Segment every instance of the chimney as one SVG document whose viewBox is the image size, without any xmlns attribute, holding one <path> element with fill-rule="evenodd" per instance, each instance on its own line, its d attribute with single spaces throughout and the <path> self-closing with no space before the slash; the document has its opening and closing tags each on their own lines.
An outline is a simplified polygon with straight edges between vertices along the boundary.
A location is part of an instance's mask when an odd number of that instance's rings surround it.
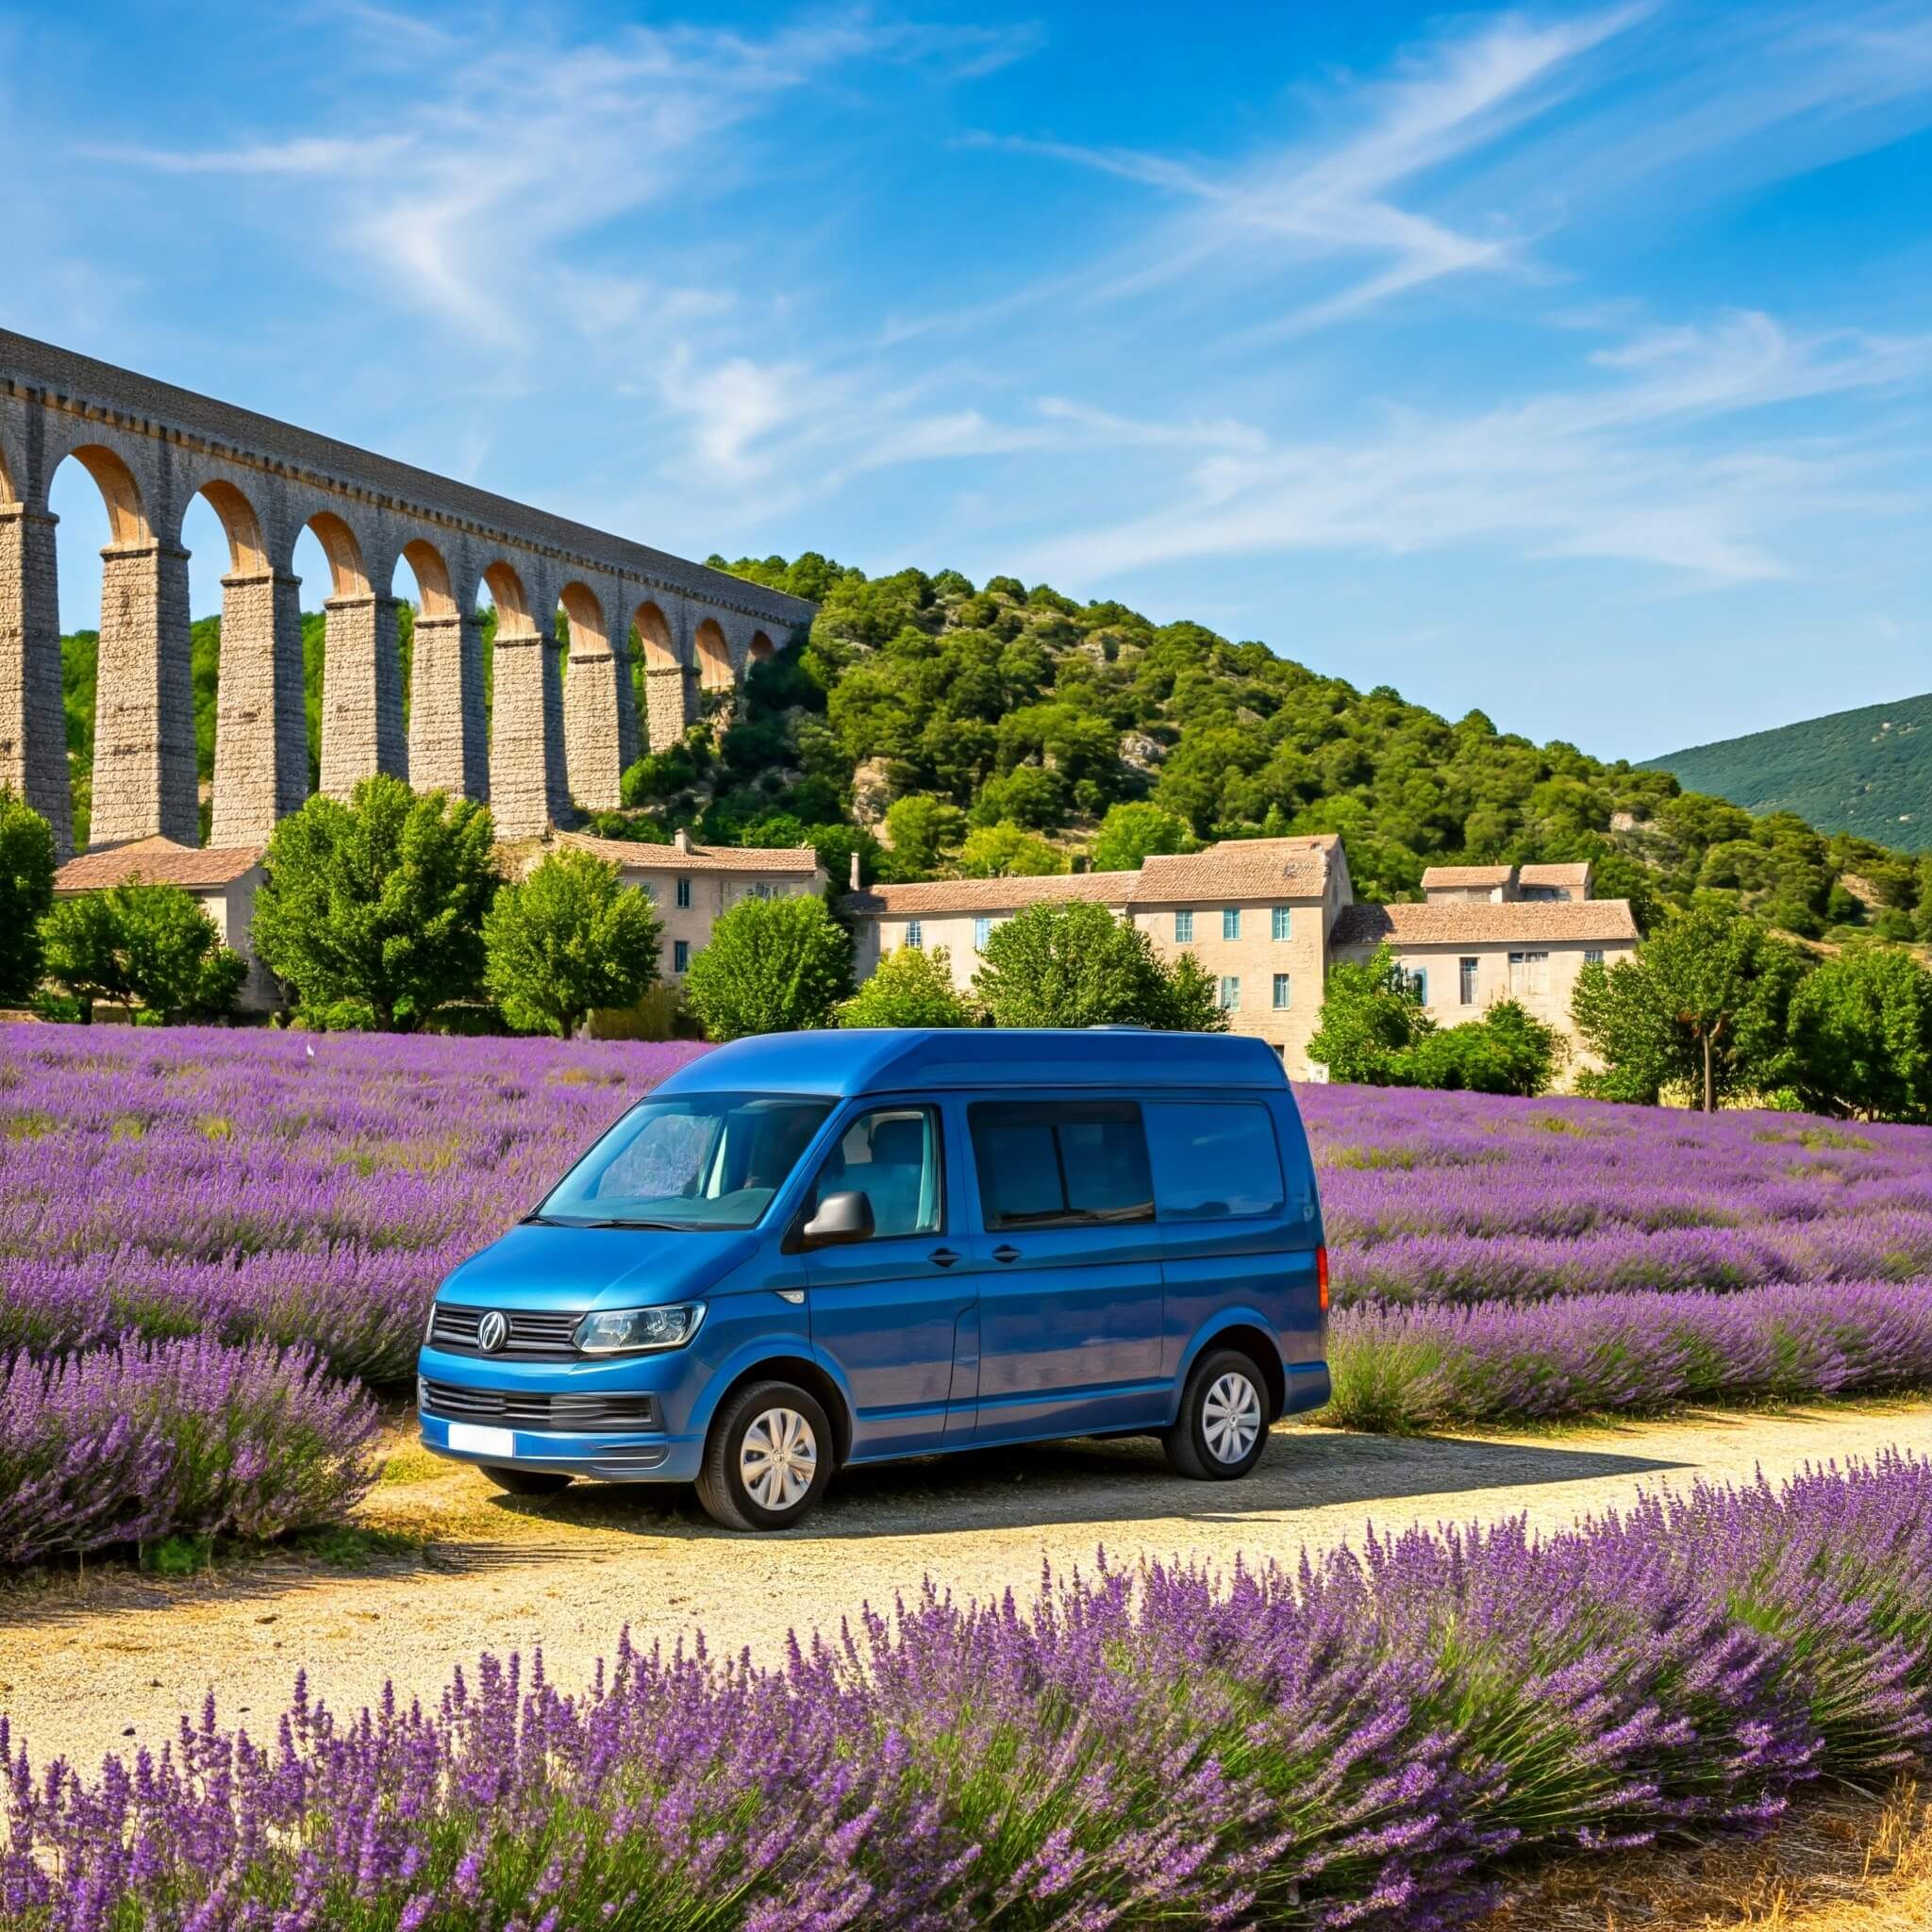
<svg viewBox="0 0 1932 1932">
<path fill-rule="evenodd" d="M 674 834 L 674 845 L 678 852 L 688 854 L 691 849 L 691 841 L 688 830 L 680 825 Z"/>
<path fill-rule="evenodd" d="M 849 890 L 855 893 L 861 890 L 860 871 L 860 857 L 858 851 L 855 848 L 850 855 L 849 874 Z"/>
</svg>

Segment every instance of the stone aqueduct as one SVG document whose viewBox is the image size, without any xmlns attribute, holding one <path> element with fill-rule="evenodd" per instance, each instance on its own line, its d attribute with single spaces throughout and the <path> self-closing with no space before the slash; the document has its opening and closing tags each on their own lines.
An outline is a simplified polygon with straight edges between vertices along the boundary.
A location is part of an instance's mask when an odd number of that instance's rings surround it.
<svg viewBox="0 0 1932 1932">
<path fill-rule="evenodd" d="M 618 805 L 620 773 L 641 751 L 628 656 L 632 630 L 642 641 L 649 744 L 669 744 L 698 714 L 703 691 L 726 689 L 813 613 L 811 605 L 658 551 L 88 358 L 0 330 L 0 779 L 51 820 L 62 855 L 72 847 L 51 481 L 69 457 L 90 473 L 107 507 L 91 839 L 98 846 L 158 833 L 184 844 L 200 840 L 183 518 L 197 494 L 212 505 L 227 536 L 209 843 L 258 844 L 308 793 L 299 591 L 291 558 L 301 533 L 312 530 L 329 562 L 319 784 L 334 796 L 378 771 L 492 804 L 500 837 L 528 836 L 568 816 L 572 801 L 594 810 Z M 408 561 L 419 590 L 406 734 L 393 579 L 400 558 Z M 485 714 L 477 599 L 486 585 L 497 609 L 491 716 Z M 552 614 L 568 615 L 568 672 L 559 668 Z"/>
</svg>

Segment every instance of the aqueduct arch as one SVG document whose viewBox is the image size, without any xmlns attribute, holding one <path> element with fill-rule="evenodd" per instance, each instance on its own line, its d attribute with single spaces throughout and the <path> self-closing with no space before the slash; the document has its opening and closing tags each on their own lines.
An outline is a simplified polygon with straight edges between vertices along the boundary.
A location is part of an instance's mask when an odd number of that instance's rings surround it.
<svg viewBox="0 0 1932 1932">
<path fill-rule="evenodd" d="M 321 758 L 323 790 L 339 796 L 378 770 L 492 803 L 504 837 L 539 832 L 580 805 L 616 803 L 617 778 L 641 739 L 631 691 L 628 611 L 643 652 L 650 742 L 671 742 L 696 715 L 696 691 L 729 689 L 744 658 L 726 640 L 784 636 L 811 618 L 811 606 L 663 552 L 44 343 L 0 330 L 0 775 L 52 822 L 63 854 L 72 842 L 61 689 L 55 520 L 46 507 L 54 472 L 71 455 L 92 475 L 108 511 L 92 840 L 98 845 L 157 833 L 192 844 L 198 834 L 184 516 L 197 495 L 213 507 L 228 540 L 211 840 L 257 844 L 308 790 L 296 539 L 312 530 L 329 564 Z M 475 591 L 499 567 L 513 579 L 522 623 L 507 625 L 500 593 L 493 735 L 485 717 Z M 406 559 L 419 587 L 405 744 L 393 579 Z M 569 675 L 560 678 L 547 616 L 560 602 L 570 623 Z"/>
</svg>

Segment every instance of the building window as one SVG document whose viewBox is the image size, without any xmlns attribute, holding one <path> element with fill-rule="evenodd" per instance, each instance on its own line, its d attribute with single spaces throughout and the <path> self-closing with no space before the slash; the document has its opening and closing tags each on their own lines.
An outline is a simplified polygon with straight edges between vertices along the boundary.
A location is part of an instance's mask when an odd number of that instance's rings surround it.
<svg viewBox="0 0 1932 1932">
<path fill-rule="evenodd" d="M 994 923 L 990 916 L 982 916 L 975 917 L 974 924 L 974 943 L 975 951 L 983 953 L 990 938 Z"/>
<path fill-rule="evenodd" d="M 758 881 L 751 884 L 747 890 L 749 897 L 762 901 L 772 900 L 778 895 L 778 890 L 772 882 Z"/>
<path fill-rule="evenodd" d="M 680 975 L 688 971 L 690 960 L 690 941 L 680 940 L 674 942 L 673 971 Z"/>
<path fill-rule="evenodd" d="M 1425 968 L 1400 969 L 1415 1000 L 1419 1005 L 1426 1006 L 1428 1002 L 1428 975 Z"/>
<path fill-rule="evenodd" d="M 688 877 L 679 877 L 676 882 L 675 904 L 679 909 L 688 909 L 691 905 L 691 880 Z"/>
<path fill-rule="evenodd" d="M 1458 959 L 1459 1001 L 1464 1007 L 1476 1004 L 1479 960 L 1475 957 L 1463 957 Z"/>
<path fill-rule="evenodd" d="M 923 944 L 923 931 L 921 920 L 911 919 L 906 923 L 904 942 L 906 946 L 914 949 L 921 949 Z"/>
<path fill-rule="evenodd" d="M 1602 948 L 1585 948 L 1582 959 L 1586 965 L 1603 965 L 1605 961 L 1605 955 Z"/>
<path fill-rule="evenodd" d="M 1277 973 L 1273 975 L 1273 1008 L 1279 1010 L 1289 1008 L 1291 1003 L 1291 975 L 1285 973 Z"/>
<path fill-rule="evenodd" d="M 1275 942 L 1291 940 L 1291 908 L 1276 906 L 1272 912 L 1272 938 Z"/>
<path fill-rule="evenodd" d="M 1179 944 L 1192 943 L 1193 939 L 1193 910 L 1190 908 L 1175 911 L 1174 915 L 1174 941 Z"/>
<path fill-rule="evenodd" d="M 1223 937 L 1224 941 L 1238 941 L 1241 936 L 1241 913 L 1239 908 L 1228 908 L 1223 909 Z"/>
<path fill-rule="evenodd" d="M 1218 1004 L 1222 1010 L 1229 1012 L 1239 1011 L 1241 1003 L 1241 981 L 1239 976 L 1224 975 L 1220 978 Z"/>
<path fill-rule="evenodd" d="M 1545 993 L 1548 989 L 1548 955 L 1546 951 L 1527 952 L 1511 952 L 1508 956 L 1509 988 L 1512 996 Z"/>
</svg>

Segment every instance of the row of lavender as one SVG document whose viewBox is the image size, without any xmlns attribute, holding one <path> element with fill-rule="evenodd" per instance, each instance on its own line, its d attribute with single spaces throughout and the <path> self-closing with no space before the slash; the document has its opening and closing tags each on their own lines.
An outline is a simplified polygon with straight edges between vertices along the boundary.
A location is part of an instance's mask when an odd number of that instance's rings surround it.
<svg viewBox="0 0 1932 1932">
<path fill-rule="evenodd" d="M 1058 1587 L 1034 1608 L 960 1607 L 931 1591 L 891 1624 L 869 1613 L 841 1647 L 813 1642 L 776 1672 L 625 1648 L 581 1699 L 487 1659 L 430 1713 L 393 1703 L 346 1723 L 298 1694 L 271 1744 L 219 1728 L 213 1707 L 158 1760 L 109 1761 L 92 1784 L 57 1763 L 39 1777 L 0 1724 L 9 1835 L 0 1857 L 0 1919 L 32 1932 L 190 1924 L 206 1932 L 574 1932 L 605 1926 L 966 1928 L 1279 1926 L 1417 1932 L 1464 1924 L 1491 1903 L 1498 1871 L 1547 1851 L 1606 1852 L 1683 1835 L 1767 1827 L 1809 1782 L 1881 1780 L 1932 1748 L 1932 1465 L 1893 1457 L 1873 1469 L 1807 1474 L 1788 1486 L 1669 1497 L 1540 1542 L 1516 1524 L 1459 1534 L 1418 1532 L 1298 1570 L 1108 1574 Z"/>
</svg>

